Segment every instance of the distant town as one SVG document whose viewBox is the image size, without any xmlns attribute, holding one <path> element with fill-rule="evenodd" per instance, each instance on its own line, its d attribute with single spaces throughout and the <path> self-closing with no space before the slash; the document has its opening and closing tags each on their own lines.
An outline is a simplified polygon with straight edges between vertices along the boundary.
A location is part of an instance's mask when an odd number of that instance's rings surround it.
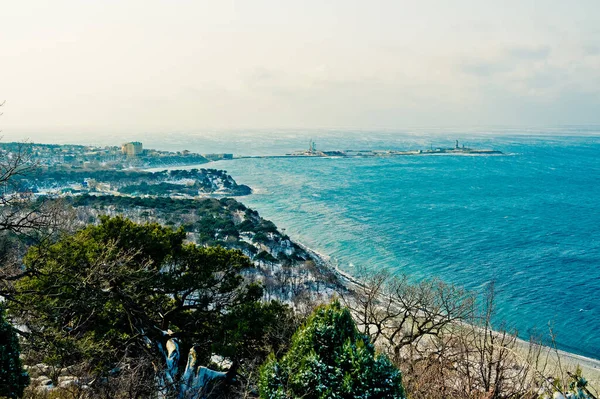
<svg viewBox="0 0 600 399">
<path fill-rule="evenodd" d="M 225 159 L 232 159 L 234 154 L 203 154 L 193 153 L 187 150 L 174 152 L 151 149 L 144 149 L 142 142 L 126 142 L 119 146 L 109 146 L 101 147 L 95 146 L 28 143 L 0 143 L 0 150 L 23 154 L 41 166 L 61 167 L 75 169 L 79 168 L 92 169 L 117 169 L 140 168 L 155 168 L 199 164 Z"/>
<path fill-rule="evenodd" d="M 131 197 L 165 197 L 190 199 L 209 196 L 226 196 L 247 195 L 252 191 L 249 187 L 237 184 L 226 172 L 220 170 L 200 168 L 188 170 L 165 170 L 184 166 L 199 165 L 213 161 L 233 158 L 233 154 L 199 154 L 188 151 L 174 152 L 146 149 L 141 142 L 127 142 L 119 146 L 98 147 L 94 146 L 27 143 L 0 143 L 0 152 L 21 168 L 22 172 L 15 179 L 15 187 L 4 187 L 6 193 L 11 191 L 42 196 L 60 197 L 86 194 L 95 195 L 107 195 Z M 144 169 L 159 169 L 153 173 Z"/>
<path fill-rule="evenodd" d="M 182 166 L 197 165 L 214 161 L 247 158 L 319 157 L 377 157 L 443 155 L 503 155 L 501 151 L 490 149 L 478 149 L 466 147 L 457 140 L 453 147 L 440 147 L 431 145 L 430 148 L 409 150 L 318 150 L 315 142 L 310 140 L 307 149 L 280 155 L 254 156 L 235 156 L 230 153 L 194 153 L 187 150 L 173 152 L 153 149 L 145 149 L 142 143 L 137 141 L 126 142 L 118 146 L 110 146 L 100 147 L 96 146 L 28 143 L 0 143 L 0 151 L 22 154 L 40 166 L 75 170 L 79 169 L 90 170 L 114 170 L 164 168 L 171 168 Z"/>
<path fill-rule="evenodd" d="M 241 196 L 251 194 L 251 188 L 244 185 L 239 185 L 223 170 L 197 168 L 189 170 L 180 170 L 184 165 L 188 167 L 221 160 L 233 160 L 235 155 L 228 153 L 206 154 L 195 153 L 185 150 L 176 152 L 146 149 L 140 141 L 130 141 L 117 146 L 98 147 L 94 146 L 27 143 L 0 143 L 0 152 L 8 155 L 7 159 L 17 156 L 22 159 L 21 165 L 31 165 L 36 167 L 20 175 L 16 180 L 15 192 L 27 192 L 41 196 L 106 195 L 132 197 L 162 197 L 191 199 L 212 196 Z M 315 142 L 311 139 L 307 149 L 282 155 L 237 157 L 234 158 L 263 158 L 377 157 L 441 155 L 497 155 L 503 153 L 497 150 L 468 148 L 456 141 L 455 146 L 450 148 L 439 147 L 407 151 L 389 150 L 365 150 L 319 151 Z"/>
</svg>

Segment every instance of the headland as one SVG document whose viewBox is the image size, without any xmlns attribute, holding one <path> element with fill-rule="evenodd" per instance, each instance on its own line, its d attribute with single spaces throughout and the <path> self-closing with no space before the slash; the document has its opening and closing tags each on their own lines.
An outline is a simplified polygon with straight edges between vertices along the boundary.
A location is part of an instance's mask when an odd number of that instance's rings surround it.
<svg viewBox="0 0 600 399">
<path fill-rule="evenodd" d="M 430 148 L 422 149 L 398 150 L 391 149 L 381 150 L 373 150 L 369 149 L 361 150 L 355 150 L 351 149 L 343 150 L 318 150 L 314 141 L 310 140 L 308 149 L 293 152 L 282 155 L 260 156 L 243 156 L 235 158 L 285 158 L 289 157 L 328 158 L 371 158 L 384 157 L 407 156 L 461 155 L 503 155 L 502 151 L 491 149 L 479 149 L 467 147 L 464 144 L 460 145 L 457 139 L 454 147 L 435 147 L 431 144 Z"/>
</svg>

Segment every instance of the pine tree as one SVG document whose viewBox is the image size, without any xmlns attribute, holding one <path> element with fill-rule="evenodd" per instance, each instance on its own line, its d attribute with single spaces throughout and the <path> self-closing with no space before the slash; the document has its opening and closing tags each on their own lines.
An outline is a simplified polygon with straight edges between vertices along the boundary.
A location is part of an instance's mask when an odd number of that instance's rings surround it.
<svg viewBox="0 0 600 399">
<path fill-rule="evenodd" d="M 16 282 L 16 300 L 9 303 L 9 311 L 28 326 L 37 347 L 52 361 L 51 366 L 62 368 L 77 364 L 86 364 L 91 377 L 96 377 L 96 387 L 112 386 L 111 381 L 126 379 L 128 369 L 139 374 L 130 379 L 138 384 L 131 388 L 146 398 L 156 385 L 169 391 L 169 395 L 188 390 L 188 386 L 177 381 L 191 358 L 196 365 L 209 364 L 212 354 L 227 357 L 231 362 L 225 385 L 232 385 L 245 362 L 263 354 L 265 342 L 286 310 L 280 303 L 259 301 L 263 295 L 262 286 L 245 282 L 241 272 L 252 267 L 250 260 L 240 252 L 219 247 L 201 247 L 185 242 L 186 232 L 182 229 L 174 230 L 154 223 L 138 224 L 126 219 L 102 217 L 100 225 L 91 225 L 46 247 L 31 247 L 24 259 L 25 270 L 34 271 Z M 177 347 L 172 359 L 165 349 L 169 344 Z M 117 376 L 112 371 L 116 366 L 124 370 Z"/>
<path fill-rule="evenodd" d="M 20 349 L 17 335 L 14 329 L 4 318 L 4 310 L 0 305 L 0 397 L 16 398 L 22 396 L 24 388 L 29 384 L 29 377 L 26 372 L 22 369 L 22 365 L 19 357 L 20 353 Z"/>
<path fill-rule="evenodd" d="M 337 301 L 327 306 L 320 307 L 294 335 L 289 351 L 278 361 L 272 354 L 261 369 L 259 385 L 261 399 L 304 398 L 308 399 L 343 398 L 405 398 L 400 371 L 395 368 L 386 356 L 375 353 L 374 347 L 366 336 L 359 332 L 348 310 L 344 308 Z"/>
</svg>

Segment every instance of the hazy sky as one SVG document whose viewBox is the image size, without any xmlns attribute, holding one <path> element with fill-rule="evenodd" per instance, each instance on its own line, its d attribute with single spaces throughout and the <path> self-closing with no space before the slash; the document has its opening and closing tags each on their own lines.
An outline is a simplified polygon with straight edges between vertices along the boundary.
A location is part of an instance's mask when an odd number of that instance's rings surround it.
<svg viewBox="0 0 600 399">
<path fill-rule="evenodd" d="M 250 0 L 188 1 L 0 0 L 0 101 L 7 100 L 0 123 L 5 136 L 23 132 L 59 132 L 64 134 L 173 131 L 215 128 L 317 128 L 321 127 L 390 128 L 429 126 L 600 124 L 600 1 L 459 0 L 417 1 Z"/>
</svg>

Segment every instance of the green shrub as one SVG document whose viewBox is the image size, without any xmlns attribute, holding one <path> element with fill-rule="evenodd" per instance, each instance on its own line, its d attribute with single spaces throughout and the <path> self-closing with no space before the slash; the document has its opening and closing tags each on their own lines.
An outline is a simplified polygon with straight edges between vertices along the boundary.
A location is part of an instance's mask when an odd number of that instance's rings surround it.
<svg viewBox="0 0 600 399">
<path fill-rule="evenodd" d="M 395 368 L 386 356 L 377 354 L 368 338 L 359 332 L 348 310 L 344 308 L 336 301 L 329 305 L 320 307 L 294 335 L 289 351 L 278 361 L 272 354 L 262 368 L 259 381 L 260 397 L 266 399 L 303 398 L 307 399 L 318 398 L 405 398 L 400 371 Z"/>
</svg>

